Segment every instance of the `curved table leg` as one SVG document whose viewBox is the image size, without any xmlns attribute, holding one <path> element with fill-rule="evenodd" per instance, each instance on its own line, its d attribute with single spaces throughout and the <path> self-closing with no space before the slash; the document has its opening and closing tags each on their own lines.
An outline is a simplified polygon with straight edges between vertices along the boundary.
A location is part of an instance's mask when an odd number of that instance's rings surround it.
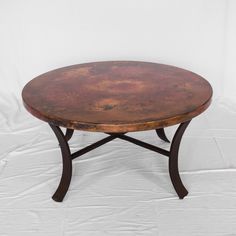
<svg viewBox="0 0 236 236">
<path fill-rule="evenodd" d="M 72 129 L 68 129 L 67 127 L 65 137 L 68 142 L 70 139 L 71 139 L 74 132 L 74 130 Z"/>
<path fill-rule="evenodd" d="M 61 150 L 63 163 L 63 167 L 61 179 L 58 187 L 56 191 L 52 197 L 52 199 L 58 202 L 61 202 L 66 194 L 68 190 L 70 184 L 72 173 L 72 161 L 70 149 L 67 141 L 67 137 L 66 137 L 58 126 L 56 126 L 49 124 L 52 129 L 54 132 L 59 142 Z"/>
<path fill-rule="evenodd" d="M 173 185 L 180 199 L 183 199 L 188 193 L 182 182 L 179 174 L 178 165 L 178 157 L 179 147 L 181 140 L 182 137 L 185 130 L 189 124 L 191 120 L 180 124 L 174 136 L 171 146 L 170 150 L 169 163 L 169 174 Z"/>
<path fill-rule="evenodd" d="M 161 129 L 156 129 L 156 132 L 159 138 L 166 142 L 170 143 L 170 142 L 166 136 L 164 129 L 165 128 L 159 128 Z"/>
</svg>

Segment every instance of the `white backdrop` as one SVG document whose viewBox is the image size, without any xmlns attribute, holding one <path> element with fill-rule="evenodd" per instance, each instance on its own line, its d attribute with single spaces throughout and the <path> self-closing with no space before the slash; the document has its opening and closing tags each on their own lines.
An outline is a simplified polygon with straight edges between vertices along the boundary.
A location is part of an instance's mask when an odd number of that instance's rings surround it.
<svg viewBox="0 0 236 236">
<path fill-rule="evenodd" d="M 236 133 L 236 93 L 236 46 L 236 0 L 57 0 L 0 0 L 0 235 L 49 236 L 76 235 L 87 236 L 132 236 L 136 235 L 147 236 L 209 236 L 236 235 L 236 160 L 235 155 Z M 73 162 L 73 178 L 68 194 L 62 203 L 56 203 L 50 198 L 58 184 L 61 172 L 60 150 L 54 135 L 46 124 L 34 118 L 24 110 L 21 100 L 21 91 L 26 82 L 38 75 L 52 69 L 72 64 L 100 60 L 141 60 L 165 63 L 191 70 L 203 76 L 212 84 L 214 91 L 214 99 L 210 108 L 200 116 L 192 121 L 183 138 L 180 150 L 180 168 L 182 178 L 190 193 L 182 202 L 177 198 L 168 176 L 168 162 L 160 155 L 118 140 L 81 157 Z M 78 131 L 70 142 L 71 149 L 75 151 L 101 138 L 103 134 Z M 130 134 L 168 150 L 169 145 L 158 140 L 153 131 Z M 168 127 L 166 131 L 169 138 L 173 136 L 176 127 Z"/>
<path fill-rule="evenodd" d="M 1 87 L 1 92 L 19 94 L 24 84 L 35 76 L 48 70 L 62 66 L 76 63 L 99 60 L 122 59 L 153 61 L 176 65 L 191 70 L 202 75 L 212 83 L 216 97 L 223 95 L 223 87 L 225 79 L 226 53 L 229 66 L 227 72 L 228 86 L 225 86 L 225 95 L 232 92 L 232 86 L 230 86 L 234 72 L 232 63 L 235 52 L 231 50 L 234 46 L 233 39 L 226 38 L 235 33 L 235 4 L 233 0 L 228 9 L 228 1 L 218 0 L 133 0 L 101 0 L 97 1 L 87 0 L 48 0 L 23 0 L 19 1 L 7 0 L 0 0 L 0 75 Z"/>
<path fill-rule="evenodd" d="M 229 98 L 235 102 L 236 100 L 236 1 L 231 0 L 226 3 L 228 3 L 227 8 L 226 15 L 225 36 L 225 63 L 224 61 L 225 68 L 225 72 L 223 77 L 222 78 L 224 91 L 223 95 Z"/>
</svg>

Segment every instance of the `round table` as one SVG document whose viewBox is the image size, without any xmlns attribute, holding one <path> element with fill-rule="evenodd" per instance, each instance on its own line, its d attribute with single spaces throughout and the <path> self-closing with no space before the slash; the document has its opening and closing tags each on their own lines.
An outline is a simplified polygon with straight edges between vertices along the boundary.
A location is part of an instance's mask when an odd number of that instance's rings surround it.
<svg viewBox="0 0 236 236">
<path fill-rule="evenodd" d="M 31 114 L 44 121 L 48 122 L 59 141 L 63 160 L 63 168 L 61 180 L 57 189 L 53 196 L 54 201 L 62 201 L 69 187 L 72 174 L 72 160 L 116 138 L 122 139 L 164 155 L 169 158 L 169 172 L 172 183 L 179 197 L 184 198 L 188 193 L 180 178 L 178 168 L 178 151 L 182 136 L 191 119 L 206 110 L 211 103 L 212 93 L 211 85 L 202 77 L 192 72 L 172 66 L 148 62 L 128 61 L 108 61 L 79 64 L 61 68 L 43 74 L 33 79 L 23 88 L 22 95 L 24 105 Z M 172 140 L 169 151 L 125 135 L 129 132 L 149 130 L 155 130 L 158 136 L 164 141 L 169 142 L 164 131 L 164 127 L 180 124 Z M 76 152 L 71 154 L 68 142 L 75 130 L 80 130 L 107 133 L 107 137 Z M 67 128 L 65 135 L 59 126 Z"/>
</svg>

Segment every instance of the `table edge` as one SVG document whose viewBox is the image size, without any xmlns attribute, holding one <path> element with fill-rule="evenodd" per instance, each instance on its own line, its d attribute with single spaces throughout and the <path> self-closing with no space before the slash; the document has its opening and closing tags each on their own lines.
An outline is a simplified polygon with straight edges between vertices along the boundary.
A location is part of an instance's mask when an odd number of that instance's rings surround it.
<svg viewBox="0 0 236 236">
<path fill-rule="evenodd" d="M 179 115 L 168 118 L 158 120 L 141 122 L 127 123 L 107 124 L 103 123 L 94 123 L 75 121 L 58 118 L 58 119 L 48 117 L 42 114 L 38 111 L 31 107 L 25 102 L 23 98 L 22 98 L 24 106 L 29 113 L 41 120 L 54 125 L 76 130 L 96 132 L 118 133 L 129 132 L 144 131 L 162 128 L 174 125 L 190 120 L 205 111 L 210 105 L 212 101 L 212 92 L 210 98 L 203 104 L 197 108 L 192 111 Z"/>
</svg>

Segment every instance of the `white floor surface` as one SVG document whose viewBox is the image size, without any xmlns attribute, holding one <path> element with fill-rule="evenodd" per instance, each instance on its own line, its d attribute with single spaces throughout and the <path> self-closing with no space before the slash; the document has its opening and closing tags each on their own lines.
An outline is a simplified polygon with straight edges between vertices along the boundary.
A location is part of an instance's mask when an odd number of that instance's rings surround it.
<svg viewBox="0 0 236 236">
<path fill-rule="evenodd" d="M 166 157 L 122 140 L 115 140 L 74 160 L 73 165 L 73 175 L 70 188 L 62 204 L 54 202 L 51 198 L 59 182 L 61 174 L 61 158 L 58 143 L 52 131 L 47 124 L 35 118 L 25 111 L 21 101 L 12 98 L 7 100 L 0 99 L 0 204 L 0 236 L 28 235 L 39 236 L 107 236 L 196 236 L 236 236 L 236 107 L 223 99 L 214 101 L 211 107 L 201 115 L 193 120 L 184 135 L 180 149 L 179 165 L 182 179 L 189 192 L 188 196 L 183 200 L 179 200 L 172 186 L 168 173 L 168 165 Z M 73 151 L 83 147 L 105 136 L 104 134 L 77 131 L 69 143 Z M 170 145 L 158 139 L 154 131 L 130 133 L 130 135 L 155 145 L 168 149 Z M 167 137 L 172 138 L 177 126 L 166 128 Z"/>
</svg>

